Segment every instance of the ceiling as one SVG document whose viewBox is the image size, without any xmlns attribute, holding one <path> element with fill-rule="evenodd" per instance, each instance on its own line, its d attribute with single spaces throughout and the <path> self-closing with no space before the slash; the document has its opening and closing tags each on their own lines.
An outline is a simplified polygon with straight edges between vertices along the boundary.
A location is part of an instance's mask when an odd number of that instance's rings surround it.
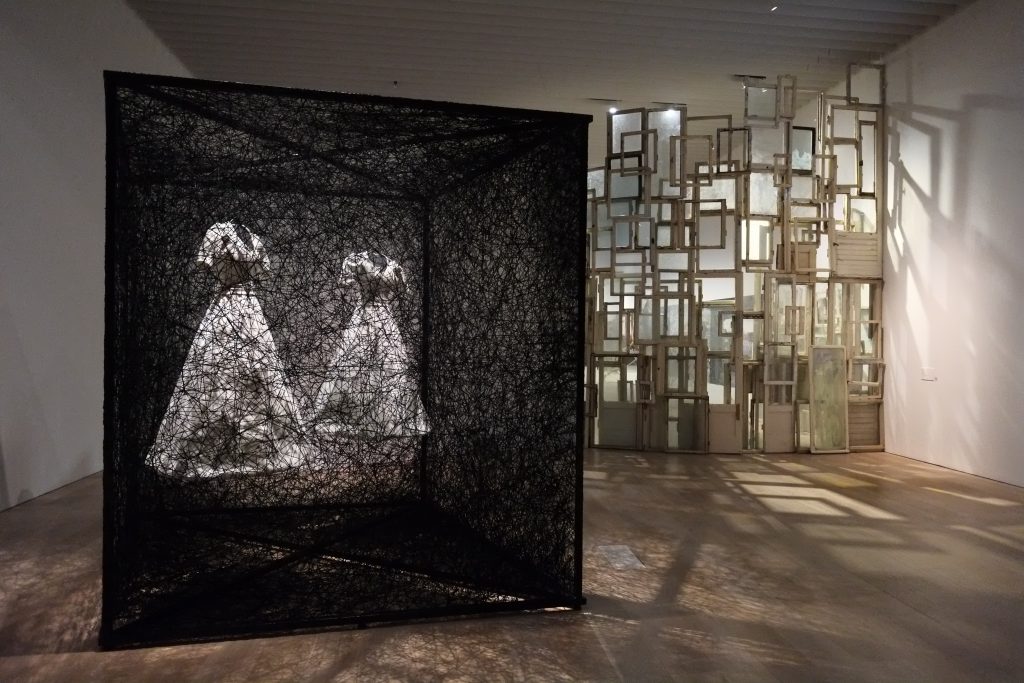
<svg viewBox="0 0 1024 683">
<path fill-rule="evenodd" d="M 613 103 L 620 108 L 661 103 L 686 103 L 691 114 L 742 113 L 742 89 L 733 74 L 795 75 L 799 87 L 826 88 L 843 79 L 848 62 L 875 60 L 973 0 L 127 0 L 196 77 L 329 90 L 589 113 L 596 117 L 591 130 L 591 165 L 603 161 L 605 111 Z"/>
</svg>

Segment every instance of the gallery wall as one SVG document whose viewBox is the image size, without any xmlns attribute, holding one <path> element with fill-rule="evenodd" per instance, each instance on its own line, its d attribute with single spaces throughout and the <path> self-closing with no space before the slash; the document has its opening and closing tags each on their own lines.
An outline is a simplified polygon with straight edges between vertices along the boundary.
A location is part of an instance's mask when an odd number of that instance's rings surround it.
<svg viewBox="0 0 1024 683">
<path fill-rule="evenodd" d="M 1021 310 L 1024 276 L 1024 4 L 1018 0 L 980 0 L 891 54 L 887 60 L 889 147 L 889 221 L 885 264 L 886 448 L 893 453 L 1024 486 L 1024 315 Z"/>
<path fill-rule="evenodd" d="M 189 76 L 184 66 L 121 0 L 0 2 L 0 510 L 17 504 L 102 469 L 105 121 L 102 70 L 115 69 Z"/>
</svg>

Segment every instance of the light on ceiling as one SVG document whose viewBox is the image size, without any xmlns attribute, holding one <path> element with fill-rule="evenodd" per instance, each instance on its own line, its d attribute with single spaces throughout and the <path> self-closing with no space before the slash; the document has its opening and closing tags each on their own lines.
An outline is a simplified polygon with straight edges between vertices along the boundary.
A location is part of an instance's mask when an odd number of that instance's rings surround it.
<svg viewBox="0 0 1024 683">
<path fill-rule="evenodd" d="M 616 113 L 618 111 L 616 107 L 612 106 L 614 107 L 609 107 L 608 112 L 612 114 Z"/>
<path fill-rule="evenodd" d="M 770 10 L 770 12 L 773 12 L 777 10 L 778 8 L 777 4 L 776 6 L 773 6 Z"/>
</svg>

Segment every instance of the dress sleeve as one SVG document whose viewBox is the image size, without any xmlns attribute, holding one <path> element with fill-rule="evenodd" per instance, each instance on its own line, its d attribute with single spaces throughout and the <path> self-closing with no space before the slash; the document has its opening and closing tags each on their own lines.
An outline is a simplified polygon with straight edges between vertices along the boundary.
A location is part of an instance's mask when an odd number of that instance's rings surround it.
<svg viewBox="0 0 1024 683">
<path fill-rule="evenodd" d="M 389 259 L 387 267 L 384 274 L 384 280 L 390 284 L 396 294 L 401 294 L 405 292 L 405 280 L 403 268 L 395 261 Z"/>
<path fill-rule="evenodd" d="M 208 266 L 213 266 L 214 262 L 224 255 L 229 251 L 233 236 L 230 223 L 216 223 L 207 230 L 197 255 L 197 261 Z"/>
<path fill-rule="evenodd" d="M 264 246 L 261 239 L 255 234 L 250 232 L 253 246 L 252 251 L 254 270 L 254 276 L 256 276 L 269 272 L 270 268 L 270 262 Z"/>
</svg>

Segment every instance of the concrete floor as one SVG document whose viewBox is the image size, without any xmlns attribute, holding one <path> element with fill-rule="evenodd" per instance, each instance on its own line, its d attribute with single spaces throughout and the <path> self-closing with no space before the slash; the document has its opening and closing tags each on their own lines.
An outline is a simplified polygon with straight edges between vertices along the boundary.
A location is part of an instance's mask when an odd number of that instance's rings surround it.
<svg viewBox="0 0 1024 683">
<path fill-rule="evenodd" d="M 338 681 L 342 680 L 905 681 L 1024 681 L 1024 490 L 886 454 L 818 456 L 694 456 L 592 452 L 586 462 L 585 591 L 589 601 L 583 611 L 494 617 L 119 652 L 98 652 L 101 532 L 101 482 L 96 475 L 0 514 L 0 681 Z"/>
</svg>

